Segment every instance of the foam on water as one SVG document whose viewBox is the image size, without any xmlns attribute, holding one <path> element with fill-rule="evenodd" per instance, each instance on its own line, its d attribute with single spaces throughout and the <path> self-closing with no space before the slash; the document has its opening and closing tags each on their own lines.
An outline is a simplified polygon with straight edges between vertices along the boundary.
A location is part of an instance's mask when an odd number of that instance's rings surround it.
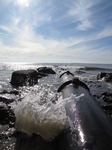
<svg viewBox="0 0 112 150">
<path fill-rule="evenodd" d="M 33 134 L 31 133 L 36 133 L 41 135 L 44 139 L 48 139 L 48 140 L 53 138 L 58 134 L 65 128 L 69 126 L 66 115 L 65 109 L 63 103 L 63 101 L 57 101 L 56 104 L 55 104 L 48 100 L 46 100 L 46 102 L 41 103 L 40 98 L 41 100 L 41 95 L 32 93 L 30 93 L 24 98 L 22 102 L 20 102 L 15 110 L 16 120 L 16 128 L 21 131 L 27 133 L 29 136 Z"/>
<path fill-rule="evenodd" d="M 71 126 L 72 128 L 72 124 L 70 120 L 66 115 L 65 106 L 65 104 L 72 100 L 73 101 L 74 99 L 76 103 L 80 98 L 73 95 L 69 98 L 65 99 L 62 99 L 61 95 L 60 98 L 54 103 L 51 101 L 50 101 L 48 97 L 47 97 L 45 101 L 41 101 L 41 95 L 44 92 L 40 93 L 36 93 L 32 92 L 25 96 L 25 98 L 17 105 L 16 106 L 15 110 L 16 122 L 16 126 L 17 130 L 21 131 L 28 134 L 30 136 L 34 133 L 36 133 L 40 135 L 42 137 L 47 140 L 50 140 L 56 137 L 61 131 L 70 127 Z"/>
</svg>

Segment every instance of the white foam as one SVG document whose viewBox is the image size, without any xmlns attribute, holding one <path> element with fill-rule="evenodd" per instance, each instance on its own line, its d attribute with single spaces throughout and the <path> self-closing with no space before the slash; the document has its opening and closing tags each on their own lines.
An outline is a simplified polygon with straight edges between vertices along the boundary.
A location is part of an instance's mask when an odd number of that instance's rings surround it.
<svg viewBox="0 0 112 150">
<path fill-rule="evenodd" d="M 38 94 L 33 94 L 31 93 L 27 95 L 22 102 L 20 102 L 15 110 L 16 120 L 16 128 L 21 131 L 27 133 L 29 136 L 33 134 L 31 133 L 37 133 L 43 137 L 43 138 L 48 140 L 53 138 L 59 134 L 63 129 L 68 127 L 69 125 L 68 121 L 67 120 L 66 114 L 63 101 L 59 101 L 55 104 L 54 104 L 50 101 L 46 101 L 45 103 L 41 104 L 40 101 L 40 95 Z"/>
</svg>

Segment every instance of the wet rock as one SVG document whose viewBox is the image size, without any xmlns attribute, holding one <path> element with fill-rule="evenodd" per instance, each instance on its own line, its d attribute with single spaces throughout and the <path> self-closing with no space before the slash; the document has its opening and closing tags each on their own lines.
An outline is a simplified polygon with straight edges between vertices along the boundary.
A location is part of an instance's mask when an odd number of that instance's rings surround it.
<svg viewBox="0 0 112 150">
<path fill-rule="evenodd" d="M 15 123 L 13 122 L 9 122 L 9 126 L 10 128 L 15 127 Z"/>
<path fill-rule="evenodd" d="M 11 103 L 15 101 L 14 99 L 9 99 L 4 97 L 0 97 L 0 102 L 4 102 L 3 103 L 7 104 Z"/>
<path fill-rule="evenodd" d="M 8 92 L 11 94 L 19 95 L 19 91 L 15 90 L 13 91 Z"/>
<path fill-rule="evenodd" d="M 102 72 L 97 75 L 97 80 L 104 78 L 105 81 L 108 82 L 112 82 L 112 73 L 111 73 Z"/>
<path fill-rule="evenodd" d="M 22 70 L 18 71 L 15 71 L 12 73 L 11 84 L 15 86 L 20 86 L 27 85 L 31 86 L 37 84 L 38 82 L 38 74 L 36 70 Z"/>
<path fill-rule="evenodd" d="M 19 91 L 15 90 L 11 91 L 2 90 L 4 91 L 0 92 L 0 94 L 10 94 L 19 95 Z"/>
<path fill-rule="evenodd" d="M 5 133 L 0 133 L 0 140 L 7 137 Z"/>
<path fill-rule="evenodd" d="M 11 139 L 13 137 L 13 135 L 16 129 L 15 128 L 10 128 L 8 125 L 0 125 L 0 147 L 1 149 L 0 150 L 2 149 L 2 150 L 7 149 L 4 146 L 9 146 L 7 145 L 9 143 L 9 145 L 12 144 Z M 3 149 L 1 148 L 1 142 L 3 147 L 4 147 Z M 5 145 L 3 146 L 3 144 Z M 14 140 L 14 137 L 13 140 Z M 8 141 L 7 141 L 8 140 Z M 10 143 L 11 142 L 11 143 Z M 7 144 L 6 144 L 7 143 Z M 5 144 L 6 144 L 6 145 Z M 8 149 L 8 148 L 7 148 Z M 12 150 L 12 149 L 11 150 Z"/>
<path fill-rule="evenodd" d="M 102 92 L 102 95 L 107 96 L 111 96 L 112 98 L 112 93 L 108 92 L 104 92 L 103 94 Z"/>
<path fill-rule="evenodd" d="M 107 92 L 103 92 L 105 93 L 102 93 L 102 99 L 105 101 L 103 102 L 112 103 L 112 93 Z"/>
<path fill-rule="evenodd" d="M 5 124 L 9 124 L 10 122 L 10 124 L 15 122 L 15 116 L 13 110 L 12 110 L 8 107 L 4 105 L 2 106 L 0 106 L 0 124 L 5 125 Z"/>
<path fill-rule="evenodd" d="M 48 67 L 41 67 L 37 69 L 38 73 L 41 73 L 46 75 L 47 74 L 55 74 L 55 72 L 52 68 Z"/>
<path fill-rule="evenodd" d="M 101 107 L 106 111 L 112 110 L 112 105 L 107 104 L 103 106 Z"/>
</svg>

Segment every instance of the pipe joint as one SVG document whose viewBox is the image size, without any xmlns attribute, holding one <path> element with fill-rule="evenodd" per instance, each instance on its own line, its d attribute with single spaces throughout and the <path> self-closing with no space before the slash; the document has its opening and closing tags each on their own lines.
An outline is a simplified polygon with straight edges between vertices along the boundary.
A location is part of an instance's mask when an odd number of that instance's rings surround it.
<svg viewBox="0 0 112 150">
<path fill-rule="evenodd" d="M 78 79 L 80 78 L 75 78 L 77 77 L 74 78 L 71 80 L 65 82 L 61 84 L 61 85 L 58 89 L 57 91 L 60 92 L 64 89 L 67 85 L 72 84 L 75 86 L 81 86 L 88 90 L 90 93 L 88 86 L 83 82 Z M 66 73 L 65 71 L 64 75 Z M 61 77 L 63 75 L 62 73 Z M 74 88 L 75 88 L 75 87 L 74 86 Z"/>
</svg>

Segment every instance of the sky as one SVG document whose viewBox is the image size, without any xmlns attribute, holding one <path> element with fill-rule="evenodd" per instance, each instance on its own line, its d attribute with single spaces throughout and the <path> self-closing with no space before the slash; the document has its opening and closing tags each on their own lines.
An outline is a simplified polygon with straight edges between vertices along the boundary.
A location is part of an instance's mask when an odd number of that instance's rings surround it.
<svg viewBox="0 0 112 150">
<path fill-rule="evenodd" d="M 49 63 L 95 63 L 112 64 L 112 0 L 0 0 L 0 62 L 26 62 Z"/>
</svg>

